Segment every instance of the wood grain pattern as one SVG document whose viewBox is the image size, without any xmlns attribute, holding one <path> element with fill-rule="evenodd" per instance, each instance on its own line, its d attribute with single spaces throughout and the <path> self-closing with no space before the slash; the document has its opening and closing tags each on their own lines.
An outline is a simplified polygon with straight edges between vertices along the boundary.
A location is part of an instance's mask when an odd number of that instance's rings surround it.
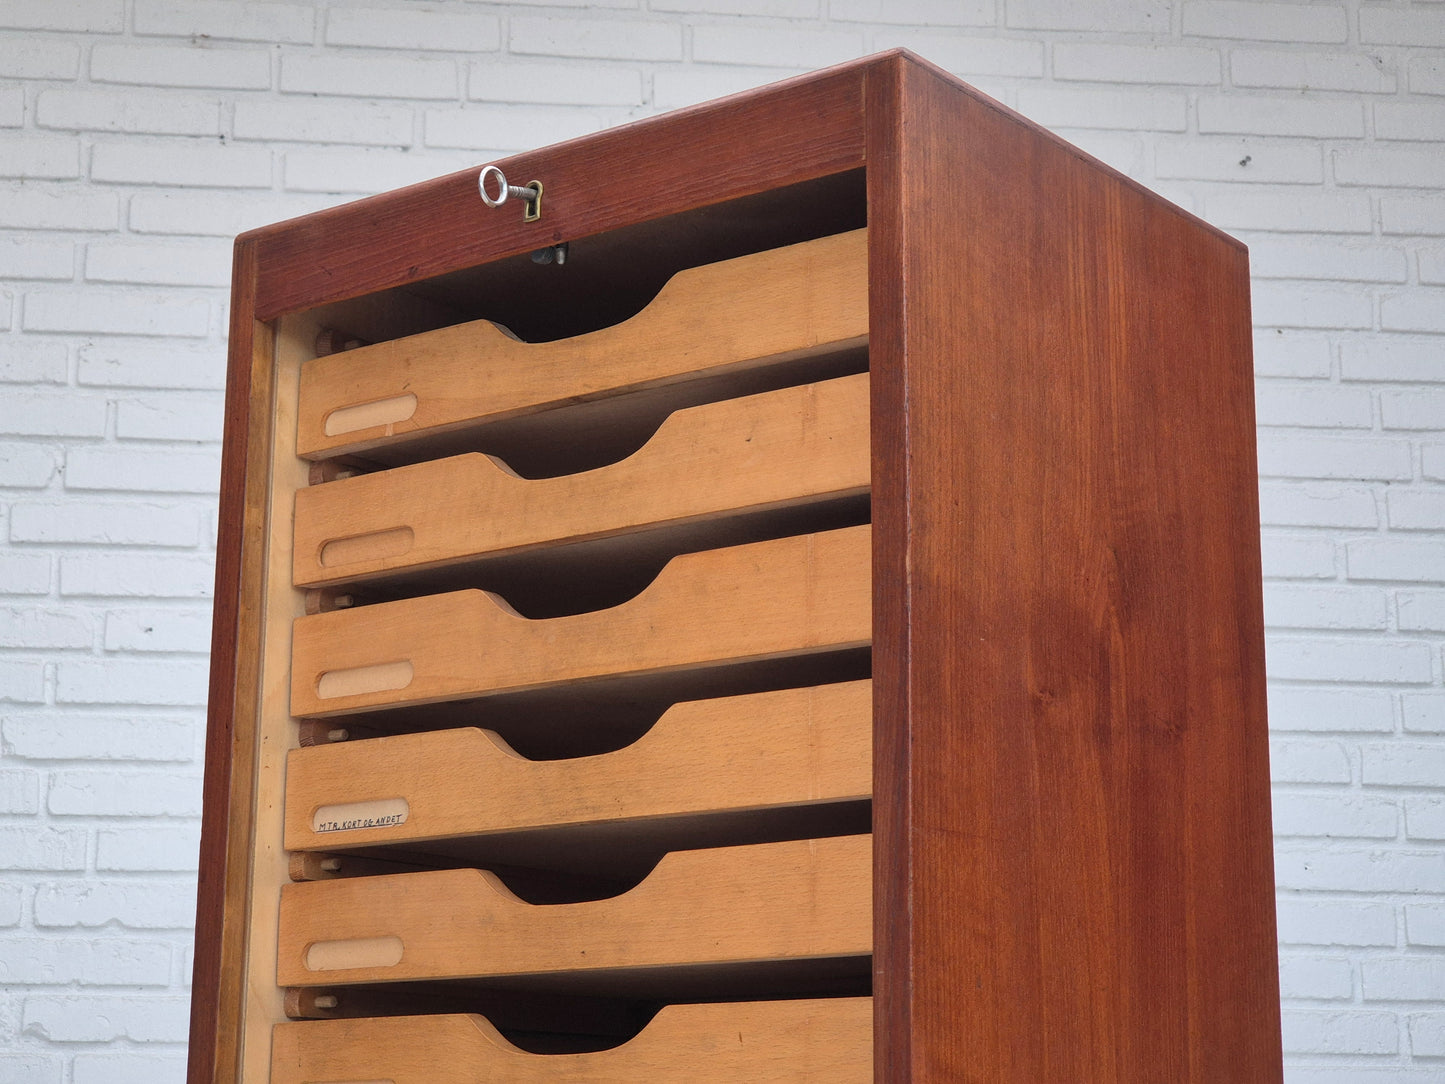
<svg viewBox="0 0 1445 1084">
<path fill-rule="evenodd" d="M 466 869 L 290 884 L 282 889 L 278 983 L 290 986 L 553 974 L 867 955 L 871 948 L 871 852 L 869 836 L 847 837 L 670 853 L 638 887 L 618 897 L 581 903 L 535 906 L 520 902 L 492 873 Z M 403 945 L 398 963 L 322 970 L 306 966 L 316 946 L 356 941 L 367 947 L 393 937 Z"/>
<path fill-rule="evenodd" d="M 342 849 L 543 827 L 624 823 L 634 820 L 867 799 L 871 786 L 871 699 L 868 681 L 681 703 L 668 710 L 641 740 L 617 752 L 568 760 L 532 761 L 518 756 L 495 734 L 472 727 L 292 750 L 287 762 L 285 847 L 289 850 Z M 405 819 L 375 827 L 329 828 L 317 822 L 327 808 L 387 803 L 359 816 Z M 333 823 L 347 819 L 342 812 L 323 817 Z"/>
<path fill-rule="evenodd" d="M 480 556 L 525 551 L 545 544 L 615 536 L 667 525 L 691 525 L 736 514 L 866 494 L 869 481 L 868 374 L 858 375 L 691 408 L 674 414 L 638 453 L 612 466 L 552 479 L 523 480 L 492 458 L 476 453 L 364 475 L 299 490 L 295 496 L 295 584 L 313 586 L 368 578 L 388 571 L 433 568 Z"/>
<path fill-rule="evenodd" d="M 531 622 L 517 615 L 496 596 L 472 589 L 298 618 L 294 625 L 291 709 L 297 717 L 317 717 L 403 704 L 419 704 L 572 683 L 609 676 L 647 674 L 867 646 L 869 638 L 869 529 L 865 526 L 684 555 L 673 560 L 641 595 L 613 609 Z"/>
<path fill-rule="evenodd" d="M 619 1047 L 594 1053 L 535 1055 L 516 1048 L 479 1015 L 412 1016 L 280 1024 L 275 1031 L 270 1084 L 342 1084 L 386 1079 L 391 1084 L 471 1084 L 480 1078 L 494 1084 L 631 1084 L 644 1080 L 687 1080 L 697 1084 L 864 1084 L 872 1082 L 871 1006 L 868 997 L 664 1006 L 642 1032 Z"/>
<path fill-rule="evenodd" d="M 886 169 L 870 192 L 875 448 L 877 769 L 879 862 L 880 1028 L 880 1082 L 1275 1081 L 1281 1079 L 1257 536 L 1247 271 L 1243 249 L 923 65 L 900 60 L 895 114 L 877 123 Z"/>
<path fill-rule="evenodd" d="M 310 458 L 360 453 L 422 434 L 498 420 L 561 405 L 778 363 L 863 345 L 867 332 L 866 231 L 854 231 L 684 271 L 675 276 L 642 312 L 621 324 L 550 343 L 522 343 L 486 320 L 459 324 L 310 361 L 302 373 L 299 454 Z"/>
</svg>

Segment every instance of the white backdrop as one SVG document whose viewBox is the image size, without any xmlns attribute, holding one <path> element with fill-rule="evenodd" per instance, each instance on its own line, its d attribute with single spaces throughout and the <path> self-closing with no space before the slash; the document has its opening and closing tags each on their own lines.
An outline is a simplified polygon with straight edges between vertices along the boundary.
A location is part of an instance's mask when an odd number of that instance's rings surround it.
<svg viewBox="0 0 1445 1084">
<path fill-rule="evenodd" d="M 912 48 L 1246 241 L 1253 263 L 1285 1040 L 1292 1084 L 1445 1081 L 1445 253 L 1445 3 L 1327 0 L 608 0 L 598 3 L 377 0 L 0 0 L 0 556 L 0 1083 L 167 1084 L 183 1075 L 230 235 L 242 229 L 899 44 Z"/>
</svg>

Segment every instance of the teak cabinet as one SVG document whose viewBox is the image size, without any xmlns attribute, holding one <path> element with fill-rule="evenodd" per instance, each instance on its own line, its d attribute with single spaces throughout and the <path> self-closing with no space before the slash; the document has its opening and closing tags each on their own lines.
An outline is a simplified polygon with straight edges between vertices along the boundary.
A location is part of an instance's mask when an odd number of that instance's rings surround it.
<svg viewBox="0 0 1445 1084">
<path fill-rule="evenodd" d="M 512 184 L 542 183 L 541 199 L 484 205 L 475 169 L 247 234 L 236 246 L 189 1078 L 190 1082 L 712 1081 L 1211 1084 L 1279 1081 L 1280 1065 L 1246 254 L 1242 246 L 914 56 L 895 52 L 498 162 Z"/>
</svg>

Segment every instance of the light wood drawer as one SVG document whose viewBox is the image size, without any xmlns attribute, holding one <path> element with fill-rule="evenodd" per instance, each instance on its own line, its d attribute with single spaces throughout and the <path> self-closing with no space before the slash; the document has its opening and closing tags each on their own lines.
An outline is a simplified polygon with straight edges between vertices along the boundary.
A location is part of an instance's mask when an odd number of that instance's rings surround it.
<svg viewBox="0 0 1445 1084">
<path fill-rule="evenodd" d="M 868 381 L 867 373 L 685 409 L 671 416 L 641 451 L 611 466 L 556 478 L 526 480 L 491 458 L 475 452 L 300 489 L 295 496 L 294 583 L 304 587 L 359 580 L 391 571 L 424 569 L 561 542 L 608 538 L 659 527 L 690 530 L 695 537 L 726 517 L 867 494 L 869 476 Z"/>
<path fill-rule="evenodd" d="M 859 230 L 687 270 L 675 275 L 644 311 L 618 325 L 552 343 L 524 344 L 487 321 L 474 321 L 315 359 L 302 367 L 298 421 L 298 455 L 315 459 L 365 451 L 432 433 L 498 421 L 561 405 L 705 378 L 864 345 L 868 334 L 866 232 Z"/>
<path fill-rule="evenodd" d="M 684 555 L 673 560 L 649 587 L 631 601 L 606 610 L 544 620 L 524 620 L 496 596 L 477 590 L 459 591 L 297 618 L 292 637 L 291 710 L 298 717 L 319 717 L 379 707 L 420 704 L 575 683 L 597 678 L 654 674 L 863 647 L 871 640 L 870 526 L 861 526 Z"/>
<path fill-rule="evenodd" d="M 287 763 L 285 848 L 291 851 L 358 848 L 545 828 L 596 829 L 605 826 L 656 836 L 659 832 L 684 833 L 702 817 L 867 799 L 871 792 L 871 682 L 862 681 L 676 704 L 639 741 L 615 752 L 573 759 L 536 761 L 518 756 L 493 732 L 468 727 L 291 750 Z"/>
<path fill-rule="evenodd" d="M 271 1084 L 473 1084 L 481 1079 L 491 1084 L 636 1084 L 640 1081 L 688 1081 L 692 1084 L 869 1084 L 872 1080 L 872 998 L 837 998 L 665 1006 L 639 1035 L 617 1048 L 595 1053 L 541 1055 L 524 1052 L 503 1038 L 483 1016 L 458 1014 L 282 1023 L 274 1031 Z"/>
<path fill-rule="evenodd" d="M 638 887 L 611 899 L 536 907 L 521 901 L 488 871 L 461 869 L 284 885 L 280 904 L 278 981 L 283 987 L 510 976 L 585 976 L 608 972 L 857 957 L 871 953 L 871 837 L 865 835 L 669 853 Z"/>
</svg>

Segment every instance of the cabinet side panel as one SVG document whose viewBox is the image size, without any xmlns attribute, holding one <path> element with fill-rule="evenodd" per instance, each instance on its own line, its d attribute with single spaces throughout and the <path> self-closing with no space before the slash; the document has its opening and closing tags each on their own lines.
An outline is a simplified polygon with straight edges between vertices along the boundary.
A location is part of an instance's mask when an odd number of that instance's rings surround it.
<svg viewBox="0 0 1445 1084">
<path fill-rule="evenodd" d="M 897 288 L 875 290 L 874 344 L 887 324 L 902 348 L 873 351 L 875 378 L 905 413 L 885 424 L 902 447 L 904 477 L 875 479 L 874 512 L 882 574 L 903 569 L 906 588 L 880 589 L 875 625 L 902 644 L 875 648 L 882 767 L 888 748 L 903 778 L 878 780 L 894 797 L 875 806 L 880 852 L 906 840 L 906 855 L 879 854 L 880 900 L 891 899 L 895 914 L 880 916 L 880 998 L 908 1003 L 878 1011 L 909 1031 L 879 1079 L 922 1082 L 1267 1082 L 1281 1079 L 1246 256 L 1240 247 L 971 92 L 905 60 L 897 129 L 897 227 L 883 230 L 885 186 L 870 183 L 872 245 L 899 245 Z"/>
</svg>

